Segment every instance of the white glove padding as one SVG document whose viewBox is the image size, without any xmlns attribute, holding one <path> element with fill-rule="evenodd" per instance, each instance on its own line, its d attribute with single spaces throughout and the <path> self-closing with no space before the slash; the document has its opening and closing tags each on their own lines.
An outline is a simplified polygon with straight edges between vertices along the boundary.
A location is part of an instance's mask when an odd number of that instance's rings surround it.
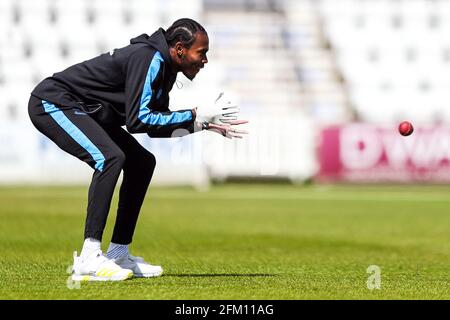
<svg viewBox="0 0 450 320">
<path fill-rule="evenodd" d="M 218 123 L 216 124 L 227 123 L 231 121 L 237 120 L 237 116 L 240 110 L 237 106 L 232 104 L 225 96 L 223 92 L 219 94 L 219 95 L 212 106 L 202 107 L 198 107 L 196 111 L 196 121 L 201 122 Z"/>
<path fill-rule="evenodd" d="M 246 120 L 234 120 L 236 121 L 231 121 L 225 124 L 208 123 L 207 128 L 206 130 L 215 132 L 221 135 L 230 139 L 235 138 L 243 138 L 242 134 L 248 134 L 248 132 L 243 130 L 238 130 L 234 128 L 235 125 L 239 125 L 244 124 L 249 122 Z"/>
</svg>

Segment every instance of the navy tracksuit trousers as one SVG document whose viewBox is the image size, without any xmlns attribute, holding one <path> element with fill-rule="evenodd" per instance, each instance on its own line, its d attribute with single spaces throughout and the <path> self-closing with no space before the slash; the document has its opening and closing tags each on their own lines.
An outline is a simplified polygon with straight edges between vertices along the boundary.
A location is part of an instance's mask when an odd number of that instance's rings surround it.
<svg viewBox="0 0 450 320">
<path fill-rule="evenodd" d="M 112 242 L 120 244 L 131 244 L 139 213 L 152 177 L 156 163 L 154 155 L 141 146 L 130 134 L 119 126 L 102 125 L 80 109 L 62 109 L 51 103 L 43 101 L 31 96 L 28 110 L 31 121 L 38 130 L 58 145 L 61 149 L 87 163 L 95 170 L 91 182 L 88 195 L 87 214 L 85 226 L 85 238 L 89 237 L 101 240 L 106 223 L 115 186 L 122 170 L 123 170 L 123 180 L 120 188 L 118 210 L 112 238 Z"/>
</svg>

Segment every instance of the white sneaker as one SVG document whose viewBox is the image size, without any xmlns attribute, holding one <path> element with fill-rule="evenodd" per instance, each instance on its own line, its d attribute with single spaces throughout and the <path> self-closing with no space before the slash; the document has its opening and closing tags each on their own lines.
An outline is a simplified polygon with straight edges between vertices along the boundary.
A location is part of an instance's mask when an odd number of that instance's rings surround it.
<svg viewBox="0 0 450 320">
<path fill-rule="evenodd" d="M 72 279 L 74 281 L 120 281 L 128 279 L 133 276 L 133 271 L 128 269 L 122 268 L 115 263 L 114 261 L 109 259 L 103 255 L 101 250 L 96 250 L 87 257 L 86 258 L 78 257 L 76 250 L 74 253 L 74 261 Z"/>
<path fill-rule="evenodd" d="M 122 257 L 118 258 L 114 260 L 116 264 L 123 268 L 132 270 L 134 277 L 157 277 L 162 275 L 163 269 L 159 266 L 155 266 L 148 263 L 144 261 L 143 257 L 136 257 L 129 254 Z"/>
</svg>

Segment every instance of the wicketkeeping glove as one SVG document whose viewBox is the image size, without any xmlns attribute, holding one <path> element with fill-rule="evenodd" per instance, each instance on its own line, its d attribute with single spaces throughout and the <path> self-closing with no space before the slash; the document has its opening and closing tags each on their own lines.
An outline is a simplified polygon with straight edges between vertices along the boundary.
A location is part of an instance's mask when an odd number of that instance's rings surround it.
<svg viewBox="0 0 450 320">
<path fill-rule="evenodd" d="M 217 124 L 230 123 L 230 121 L 236 121 L 240 110 L 236 105 L 232 104 L 230 100 L 227 99 L 223 92 L 221 92 L 215 101 L 213 105 L 205 107 L 198 107 L 196 111 L 196 121 L 201 122 L 215 123 Z"/>
</svg>

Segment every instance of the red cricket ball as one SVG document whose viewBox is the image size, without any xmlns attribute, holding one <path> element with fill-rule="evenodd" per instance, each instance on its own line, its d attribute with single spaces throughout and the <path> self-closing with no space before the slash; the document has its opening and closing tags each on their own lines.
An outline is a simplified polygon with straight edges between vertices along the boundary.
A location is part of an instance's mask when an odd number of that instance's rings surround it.
<svg viewBox="0 0 450 320">
<path fill-rule="evenodd" d="M 414 129 L 411 123 L 407 121 L 404 121 L 400 123 L 398 129 L 400 134 L 404 136 L 408 136 L 412 134 L 414 130 Z"/>
</svg>

